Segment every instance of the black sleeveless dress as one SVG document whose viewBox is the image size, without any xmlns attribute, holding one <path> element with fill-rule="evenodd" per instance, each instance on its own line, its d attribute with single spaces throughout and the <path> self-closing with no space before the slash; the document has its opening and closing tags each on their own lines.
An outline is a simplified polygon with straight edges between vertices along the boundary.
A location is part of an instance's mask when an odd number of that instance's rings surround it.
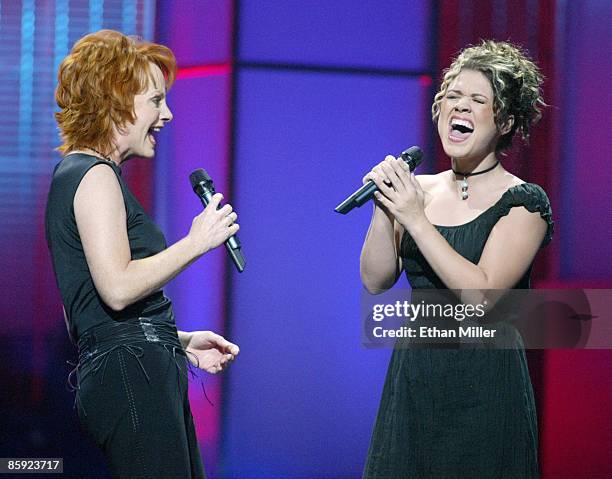
<svg viewBox="0 0 612 479">
<path fill-rule="evenodd" d="M 363 477 L 372 478 L 465 479 L 469 478 L 514 479 L 539 477 L 537 454 L 538 437 L 535 404 L 524 350 L 519 347 L 515 349 L 395 349 L 390 361 Z M 508 189 L 496 204 L 468 223 L 451 227 L 435 226 L 459 254 L 476 264 L 479 260 L 490 232 L 500 218 L 508 214 L 513 207 L 524 207 L 531 212 L 537 212 L 549 224 L 542 246 L 550 241 L 553 230 L 550 203 L 543 189 L 536 184 L 525 183 Z M 433 271 L 418 249 L 413 239 L 406 233 L 402 239 L 400 252 L 408 279 L 413 289 L 445 288 L 443 284 Z M 530 268 L 514 288 L 529 288 Z"/>
</svg>

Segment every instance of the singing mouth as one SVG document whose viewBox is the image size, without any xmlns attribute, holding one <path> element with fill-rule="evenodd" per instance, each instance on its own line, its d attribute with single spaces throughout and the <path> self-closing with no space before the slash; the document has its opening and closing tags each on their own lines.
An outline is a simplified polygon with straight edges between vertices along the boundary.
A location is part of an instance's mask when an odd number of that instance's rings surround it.
<svg viewBox="0 0 612 479">
<path fill-rule="evenodd" d="M 147 136 L 149 140 L 154 145 L 156 144 L 156 140 L 155 135 L 160 132 L 161 128 L 162 127 L 152 127 L 148 130 L 148 134 Z"/>
<path fill-rule="evenodd" d="M 449 130 L 449 137 L 452 141 L 459 142 L 465 141 L 474 131 L 474 126 L 471 120 L 463 118 L 453 116 L 450 121 Z"/>
</svg>

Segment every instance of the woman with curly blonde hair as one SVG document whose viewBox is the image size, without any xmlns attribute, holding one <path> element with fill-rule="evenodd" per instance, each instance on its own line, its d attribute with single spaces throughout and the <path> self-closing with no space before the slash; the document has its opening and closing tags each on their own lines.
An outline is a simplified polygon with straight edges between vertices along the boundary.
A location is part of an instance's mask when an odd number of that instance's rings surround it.
<svg viewBox="0 0 612 479">
<path fill-rule="evenodd" d="M 378 293 L 391 287 L 404 270 L 414 292 L 437 289 L 488 291 L 529 287 L 530 267 L 539 248 L 550 241 L 553 229 L 549 200 L 542 188 L 510 174 L 500 162 L 500 153 L 509 147 L 517 131 L 526 139 L 532 125 L 539 119 L 543 102 L 541 94 L 542 77 L 537 67 L 519 47 L 504 42 L 486 41 L 463 50 L 445 73 L 431 111 L 444 150 L 450 159 L 451 169 L 438 174 L 415 177 L 403 162 L 389 155 L 363 178 L 374 181 L 378 188 L 371 224 L 364 242 L 360 264 L 362 282 L 368 291 Z M 539 478 L 535 403 L 522 342 L 519 337 L 509 349 L 396 348 L 392 354 L 363 477 L 367 478 Z"/>
<path fill-rule="evenodd" d="M 46 233 L 71 338 L 78 345 L 79 361 L 74 371 L 77 411 L 83 428 L 103 452 L 114 478 L 202 478 L 204 474 L 187 393 L 187 361 L 213 374 L 223 370 L 239 352 L 238 347 L 210 331 L 183 332 L 176 329 L 171 301 L 163 294 L 162 287 L 202 255 L 223 243 L 240 228 L 230 204 L 217 209 L 223 196 L 216 194 L 206 209 L 193 220 L 189 234 L 169 247 L 162 233 L 134 197 L 121 176 L 121 165 L 131 157 L 153 158 L 157 133 L 173 118 L 165 97 L 176 75 L 176 62 L 171 50 L 161 45 L 136 40 L 115 31 L 103 30 L 81 38 L 60 65 L 56 98 L 60 110 L 55 114 L 64 144 L 57 149 L 64 155 L 54 170 L 46 211 Z"/>
</svg>

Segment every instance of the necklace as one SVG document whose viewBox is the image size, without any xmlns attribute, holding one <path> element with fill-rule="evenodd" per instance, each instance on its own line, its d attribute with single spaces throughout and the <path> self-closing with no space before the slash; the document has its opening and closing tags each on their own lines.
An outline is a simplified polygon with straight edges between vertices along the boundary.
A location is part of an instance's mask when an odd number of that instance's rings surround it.
<svg viewBox="0 0 612 479">
<path fill-rule="evenodd" d="M 109 156 L 103 154 L 94 148 L 93 148 L 89 146 L 86 148 L 96 153 L 101 156 L 105 160 L 110 162 L 113 163 L 113 162 Z"/>
<path fill-rule="evenodd" d="M 457 175 L 464 176 L 461 185 L 461 196 L 462 200 L 466 200 L 468 197 L 468 186 L 467 177 L 474 176 L 486 173 L 494 169 L 499 163 L 497 160 L 496 163 L 490 167 L 484 170 L 477 172 L 462 172 L 451 169 Z"/>
</svg>

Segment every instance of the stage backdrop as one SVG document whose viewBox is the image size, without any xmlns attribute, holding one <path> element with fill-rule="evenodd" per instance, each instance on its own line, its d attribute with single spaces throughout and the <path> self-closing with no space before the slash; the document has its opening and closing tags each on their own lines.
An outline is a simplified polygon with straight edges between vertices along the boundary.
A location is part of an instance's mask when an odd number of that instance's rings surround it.
<svg viewBox="0 0 612 479">
<path fill-rule="evenodd" d="M 244 275 L 234 275 L 228 292 L 230 336 L 242 346 L 241 358 L 229 376 L 225 396 L 222 467 L 223 477 L 360 477 L 364 462 L 390 351 L 366 350 L 360 343 L 359 300 L 362 288 L 359 278 L 358 257 L 371 212 L 369 204 L 345 217 L 333 212 L 334 207 L 361 184 L 361 177 L 387 154 L 398 154 L 408 146 L 419 145 L 425 150 L 426 165 L 419 170 L 426 173 L 431 162 L 429 106 L 433 55 L 433 16 L 427 1 L 356 2 L 352 1 L 306 2 L 293 0 L 282 2 L 237 2 L 235 27 L 233 199 L 241 216 L 241 236 L 249 263 Z"/>
<path fill-rule="evenodd" d="M 390 352 L 365 350 L 359 343 L 359 300 L 358 255 L 369 219 L 369 205 L 342 218 L 332 208 L 359 185 L 361 176 L 385 155 L 419 143 L 427 155 L 420 172 L 434 172 L 449 167 L 439 154 L 428 110 L 441 69 L 459 49 L 484 37 L 511 40 L 524 44 L 544 68 L 548 109 L 528 148 L 519 148 L 505 161 L 517 175 L 545 186 L 553 205 L 557 234 L 535 267 L 537 286 L 611 286 L 609 213 L 611 173 L 607 156 L 612 147 L 603 116 L 609 110 L 610 94 L 604 83 L 612 71 L 609 56 L 611 4 L 601 1 L 531 0 L 478 2 L 474 0 L 335 2 L 196 0 L 175 1 L 129 0 L 0 0 L 0 58 L 5 76 L 0 83 L 3 133 L 0 148 L 0 270 L 5 293 L 0 301 L 0 382 L 5 386 L 1 398 L 0 457 L 65 457 L 66 477 L 103 477 L 101 455 L 80 435 L 65 379 L 75 350 L 67 339 L 43 230 L 44 203 L 59 141 L 53 118 L 53 91 L 58 63 L 78 37 L 101 28 L 113 28 L 166 43 L 176 52 L 181 72 L 168 98 L 176 120 L 161 134 L 156 160 L 128 162 L 123 171 L 145 208 L 153 213 L 172 242 L 188 232 L 192 217 L 202 210 L 186 179 L 193 168 L 204 167 L 240 213 L 241 237 L 248 262 L 244 275 L 235 274 L 222 249 L 205 257 L 166 289 L 176 305 L 178 325 L 185 329 L 216 329 L 242 345 L 242 355 L 227 375 L 203 380 L 211 405 L 196 380 L 189 390 L 209 477 L 360 477 Z M 558 351 L 529 355 L 539 403 L 543 478 L 609 477 L 612 429 L 611 392 L 609 351 Z"/>
</svg>

